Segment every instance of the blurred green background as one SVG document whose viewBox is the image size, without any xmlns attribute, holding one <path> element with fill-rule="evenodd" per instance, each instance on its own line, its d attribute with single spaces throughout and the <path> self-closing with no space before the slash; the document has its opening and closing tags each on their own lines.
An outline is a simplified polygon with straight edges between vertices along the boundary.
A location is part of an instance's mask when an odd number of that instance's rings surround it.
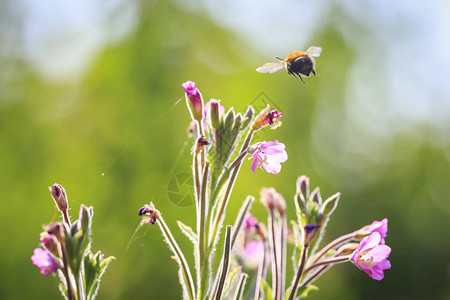
<svg viewBox="0 0 450 300">
<path fill-rule="evenodd" d="M 194 223 L 194 207 L 177 207 L 167 197 L 167 185 L 174 175 L 190 172 L 190 141 L 186 133 L 189 117 L 184 101 L 174 105 L 183 95 L 181 82 L 195 80 L 205 99 L 218 98 L 226 106 L 242 112 L 252 102 L 259 110 L 264 102 L 270 101 L 283 112 L 283 126 L 275 131 L 265 130 L 257 138 L 285 142 L 289 158 L 278 175 L 250 171 L 250 162 L 244 164 L 231 199 L 226 222 L 231 224 L 246 194 L 258 196 L 261 187 L 273 186 L 286 197 L 292 219 L 296 176 L 307 174 L 311 179 L 311 187 L 320 186 L 324 198 L 340 190 L 342 197 L 327 230 L 326 241 L 385 217 L 389 219 L 388 245 L 392 247 L 392 269 L 385 272 L 385 280 L 377 283 L 351 264 L 339 265 L 327 273 L 317 282 L 321 291 L 310 293 L 311 299 L 450 299 L 450 206 L 449 202 L 450 184 L 450 30 L 449 1 L 288 1 L 283 3 L 267 1 L 90 1 L 70 2 L 5 0 L 0 11 L 0 192 L 1 200 L 0 299 L 58 299 L 57 278 L 43 277 L 29 259 L 38 243 L 42 225 L 60 219 L 47 188 L 56 181 L 65 187 L 69 197 L 72 215 L 76 216 L 81 203 L 94 206 L 94 249 L 116 257 L 103 279 L 98 299 L 180 299 L 176 265 L 157 228 L 148 226 L 135 232 L 140 221 L 136 211 L 144 204 L 153 201 L 163 214 L 190 259 L 188 240 L 178 232 L 174 221 L 179 219 L 190 225 Z M 259 74 L 253 70 L 261 64 L 300 49 L 305 50 L 311 45 L 324 47 L 322 56 L 317 59 L 318 78 L 308 78 L 305 85 L 297 82 L 283 70 L 275 74 Z M 261 219 L 267 218 L 258 202 L 252 210 Z"/>
</svg>

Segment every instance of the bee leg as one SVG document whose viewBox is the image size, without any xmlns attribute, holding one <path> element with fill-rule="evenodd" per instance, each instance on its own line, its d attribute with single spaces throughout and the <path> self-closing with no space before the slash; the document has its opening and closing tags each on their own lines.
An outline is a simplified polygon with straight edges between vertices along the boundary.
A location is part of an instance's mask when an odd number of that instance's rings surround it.
<svg viewBox="0 0 450 300">
<path fill-rule="evenodd" d="M 295 73 L 289 73 L 289 74 L 294 76 L 296 79 L 298 83 L 298 79 Z"/>
<path fill-rule="evenodd" d="M 300 74 L 301 73 L 297 73 L 297 74 L 303 83 L 305 84 L 305 82 Z"/>
<path fill-rule="evenodd" d="M 315 77 L 318 77 L 320 75 L 316 73 L 314 69 L 313 68 L 312 72 Z"/>
</svg>

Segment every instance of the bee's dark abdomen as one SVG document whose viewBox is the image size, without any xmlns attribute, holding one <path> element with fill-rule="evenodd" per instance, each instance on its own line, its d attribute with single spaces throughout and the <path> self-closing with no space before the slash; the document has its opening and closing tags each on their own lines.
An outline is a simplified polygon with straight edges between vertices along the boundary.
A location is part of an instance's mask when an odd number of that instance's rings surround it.
<svg viewBox="0 0 450 300">
<path fill-rule="evenodd" d="M 307 56 L 300 56 L 292 61 L 288 66 L 288 71 L 291 73 L 299 73 L 306 76 L 309 76 L 310 74 L 314 69 L 314 64 L 312 60 L 312 59 Z"/>
</svg>

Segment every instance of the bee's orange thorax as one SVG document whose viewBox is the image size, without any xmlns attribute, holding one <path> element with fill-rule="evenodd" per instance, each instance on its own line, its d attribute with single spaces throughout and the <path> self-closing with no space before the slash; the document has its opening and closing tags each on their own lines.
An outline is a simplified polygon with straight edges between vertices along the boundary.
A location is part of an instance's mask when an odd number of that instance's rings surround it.
<svg viewBox="0 0 450 300">
<path fill-rule="evenodd" d="M 304 55 L 304 52 L 302 51 L 297 51 L 292 53 L 291 53 L 286 56 L 285 61 L 291 60 L 303 55 Z"/>
</svg>

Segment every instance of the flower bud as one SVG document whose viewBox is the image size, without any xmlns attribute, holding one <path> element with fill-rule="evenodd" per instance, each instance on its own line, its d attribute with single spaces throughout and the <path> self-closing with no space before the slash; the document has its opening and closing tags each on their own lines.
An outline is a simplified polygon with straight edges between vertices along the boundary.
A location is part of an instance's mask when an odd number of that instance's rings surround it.
<svg viewBox="0 0 450 300">
<path fill-rule="evenodd" d="M 59 211 L 64 212 L 66 212 L 68 208 L 68 202 L 66 193 L 64 188 L 60 185 L 56 183 L 50 187 L 49 188 L 49 189 L 57 207 Z"/>
<path fill-rule="evenodd" d="M 40 234 L 40 241 L 45 248 L 56 257 L 60 258 L 62 257 L 61 246 L 59 242 L 55 236 L 45 231 Z"/>
<path fill-rule="evenodd" d="M 195 85 L 195 82 L 189 81 L 186 82 L 182 84 L 182 86 L 185 90 L 186 102 L 192 118 L 196 121 L 201 122 L 203 115 L 203 100 L 201 94 Z"/>
<path fill-rule="evenodd" d="M 210 102 L 210 118 L 211 126 L 216 129 L 220 128 L 219 127 L 220 122 L 220 118 L 219 101 L 215 99 L 211 99 Z"/>
<path fill-rule="evenodd" d="M 89 231 L 91 227 L 92 220 L 93 214 L 93 207 L 88 207 L 82 204 L 81 203 L 79 215 L 79 219 L 80 225 L 79 225 L 83 232 L 84 233 Z"/>
<path fill-rule="evenodd" d="M 280 113 L 276 110 L 270 111 L 270 107 L 268 104 L 267 107 L 260 112 L 260 113 L 256 118 L 253 124 L 252 125 L 252 130 L 256 131 L 268 125 L 273 129 L 277 128 L 277 127 L 281 126 L 281 122 L 279 120 L 280 117 L 282 117 L 282 113 Z"/>
<path fill-rule="evenodd" d="M 322 200 L 320 190 L 320 188 L 318 187 L 314 189 L 310 196 L 311 201 L 316 204 L 316 205 L 320 207 L 322 204 Z"/>
<path fill-rule="evenodd" d="M 240 130 L 242 130 L 246 128 L 248 126 L 254 115 L 254 110 L 252 106 L 250 104 L 249 106 L 245 113 L 244 114 L 242 122 L 240 126 Z"/>
<path fill-rule="evenodd" d="M 319 214 L 324 216 L 329 215 L 335 210 L 339 201 L 340 197 L 341 194 L 338 192 L 327 199 L 323 204 L 320 209 Z"/>
<path fill-rule="evenodd" d="M 379 221 L 375 221 L 370 225 L 365 226 L 358 231 L 358 235 L 361 236 L 365 236 L 370 234 L 376 231 L 377 232 L 379 233 L 383 241 L 387 236 L 388 226 L 388 220 L 389 219 L 385 218 L 383 220 Z"/>
<path fill-rule="evenodd" d="M 282 194 L 278 194 L 280 197 L 277 198 L 277 203 L 276 207 L 281 217 L 285 216 L 286 212 L 286 203 L 284 199 L 281 195 Z"/>
<path fill-rule="evenodd" d="M 284 201 L 283 197 L 279 194 L 278 194 L 274 188 L 262 188 L 260 194 L 261 192 L 261 200 L 262 204 L 266 206 L 267 209 L 271 211 L 278 207 L 280 201 L 280 197 Z"/>
<path fill-rule="evenodd" d="M 233 127 L 234 122 L 235 118 L 235 113 L 233 109 L 234 108 L 230 108 L 230 109 L 225 117 L 224 126 L 225 130 L 231 130 Z"/>
<path fill-rule="evenodd" d="M 61 223 L 54 223 L 52 224 L 51 224 L 44 226 L 44 230 L 48 233 L 52 235 L 56 238 L 59 243 L 63 243 L 65 235 L 64 232 L 64 230 Z"/>
<path fill-rule="evenodd" d="M 140 208 L 139 211 L 139 216 L 143 216 L 143 221 L 142 219 L 141 224 L 145 223 L 149 223 L 151 225 L 155 224 L 157 220 L 160 216 L 160 212 L 155 208 L 152 202 L 151 201 L 150 205 L 144 205 L 144 207 Z"/>
<path fill-rule="evenodd" d="M 304 232 L 305 236 L 304 241 L 304 246 L 308 246 L 315 237 L 317 232 L 320 227 L 320 225 L 312 224 L 308 224 L 304 226 Z"/>
<path fill-rule="evenodd" d="M 303 175 L 297 179 L 297 193 L 301 193 L 303 195 L 303 199 L 307 201 L 309 198 L 309 179 L 307 176 Z"/>
</svg>

